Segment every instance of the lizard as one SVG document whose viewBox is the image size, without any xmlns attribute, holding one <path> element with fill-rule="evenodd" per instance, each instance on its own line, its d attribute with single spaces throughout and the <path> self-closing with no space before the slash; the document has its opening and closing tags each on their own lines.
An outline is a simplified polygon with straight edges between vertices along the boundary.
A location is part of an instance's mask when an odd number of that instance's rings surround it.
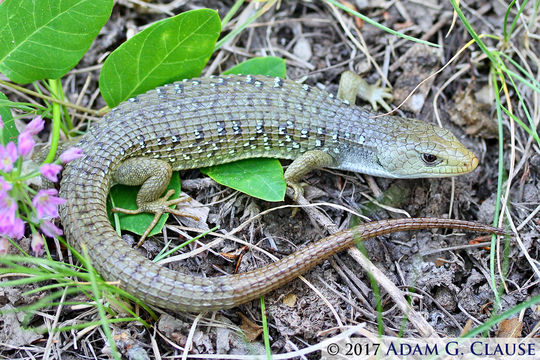
<svg viewBox="0 0 540 360">
<path fill-rule="evenodd" d="M 418 120 L 389 115 L 375 118 L 375 113 L 342 100 L 318 88 L 277 77 L 228 75 L 218 77 L 189 79 L 162 86 L 127 100 L 111 110 L 99 124 L 91 127 L 78 143 L 84 155 L 68 164 L 63 172 L 59 195 L 67 201 L 60 208 L 60 216 L 68 240 L 78 251 L 84 246 L 87 250 L 92 264 L 106 280 L 118 282 L 120 287 L 146 303 L 175 311 L 199 312 L 234 307 L 270 291 L 298 276 L 330 256 L 361 240 L 393 232 L 423 228 L 444 227 L 504 234 L 503 230 L 478 223 L 449 219 L 423 218 L 384 220 L 363 224 L 319 240 L 278 261 L 247 273 L 209 278 L 203 278 L 171 270 L 156 264 L 138 254 L 118 236 L 109 222 L 106 212 L 106 198 L 112 184 L 141 185 L 137 197 L 138 211 L 153 212 L 158 216 L 164 211 L 182 213 L 168 207 L 181 200 L 168 200 L 172 193 L 163 196 L 172 171 L 210 166 L 248 158 L 267 157 L 294 160 L 283 174 L 288 184 L 297 192 L 302 191 L 298 181 L 312 169 L 324 167 L 346 170 L 384 177 L 409 179 L 460 175 L 474 170 L 478 164 L 478 158 L 462 145 L 450 131 Z"/>
</svg>

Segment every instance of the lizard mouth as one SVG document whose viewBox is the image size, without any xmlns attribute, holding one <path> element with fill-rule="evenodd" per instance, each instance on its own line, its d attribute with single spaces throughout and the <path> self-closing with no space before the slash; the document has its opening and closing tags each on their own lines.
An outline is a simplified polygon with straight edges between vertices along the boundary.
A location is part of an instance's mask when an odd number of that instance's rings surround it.
<svg viewBox="0 0 540 360">
<path fill-rule="evenodd" d="M 473 157 L 471 163 L 469 165 L 469 171 L 473 171 L 478 166 L 479 162 L 478 158 L 473 153 Z"/>
<path fill-rule="evenodd" d="M 476 169 L 479 164 L 479 161 L 475 154 L 469 151 L 464 155 L 465 159 L 461 159 L 459 162 L 455 160 L 454 164 L 448 164 L 447 170 L 445 171 L 445 175 L 448 176 L 458 175 L 465 174 L 471 172 Z"/>
<path fill-rule="evenodd" d="M 473 153 L 467 150 L 466 158 L 467 156 L 467 158 L 464 164 L 457 170 L 461 173 L 467 173 L 471 172 L 476 169 L 479 163 L 477 156 Z"/>
</svg>

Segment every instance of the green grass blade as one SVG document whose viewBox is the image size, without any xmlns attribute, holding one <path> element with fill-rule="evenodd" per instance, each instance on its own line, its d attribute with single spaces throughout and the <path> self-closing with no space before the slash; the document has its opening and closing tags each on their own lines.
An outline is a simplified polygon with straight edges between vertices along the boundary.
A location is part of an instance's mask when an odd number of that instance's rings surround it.
<svg viewBox="0 0 540 360">
<path fill-rule="evenodd" d="M 409 36 L 394 30 L 383 25 L 358 12 L 351 9 L 335 0 L 324 0 L 329 3 L 335 6 L 348 13 L 353 15 L 374 26 L 384 31 L 396 36 L 415 42 L 429 46 L 435 47 L 436 48 L 440 48 L 441 46 L 437 44 Z"/>
</svg>

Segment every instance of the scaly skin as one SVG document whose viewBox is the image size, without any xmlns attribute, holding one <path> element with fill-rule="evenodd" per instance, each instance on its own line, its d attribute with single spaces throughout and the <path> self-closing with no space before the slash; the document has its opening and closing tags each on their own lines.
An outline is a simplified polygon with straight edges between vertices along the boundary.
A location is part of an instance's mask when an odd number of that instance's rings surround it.
<svg viewBox="0 0 540 360">
<path fill-rule="evenodd" d="M 256 76 L 227 76 L 217 78 L 189 80 L 155 89 L 119 105 L 85 135 L 78 145 L 85 156 L 70 163 L 64 171 L 59 194 L 68 201 L 59 210 L 68 240 L 78 249 L 85 245 L 93 265 L 106 280 L 120 282 L 120 287 L 149 304 L 173 310 L 192 311 L 206 311 L 232 307 L 255 298 L 298 276 L 328 257 L 360 240 L 397 231 L 441 227 L 497 233 L 502 231 L 486 225 L 455 220 L 433 219 L 414 219 L 388 220 L 365 224 L 327 237 L 277 262 L 244 274 L 212 278 L 200 278 L 163 268 L 139 255 L 117 236 L 106 215 L 106 199 L 112 183 L 143 184 L 138 196 L 139 206 L 145 206 L 158 198 L 167 184 L 170 171 L 208 166 L 254 157 L 275 157 L 295 160 L 284 175 L 291 184 L 312 168 L 324 166 L 395 178 L 437 177 L 457 175 L 474 170 L 479 161 L 448 131 L 417 120 L 388 116 L 377 118 L 366 110 L 345 103 L 320 90 L 285 80 Z"/>
</svg>

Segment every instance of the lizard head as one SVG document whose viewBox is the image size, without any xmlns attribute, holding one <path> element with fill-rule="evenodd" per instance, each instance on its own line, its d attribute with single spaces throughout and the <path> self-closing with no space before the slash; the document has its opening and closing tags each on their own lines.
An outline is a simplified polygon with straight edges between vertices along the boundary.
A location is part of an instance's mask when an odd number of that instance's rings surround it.
<svg viewBox="0 0 540 360">
<path fill-rule="evenodd" d="M 377 155 L 377 161 L 388 175 L 389 177 L 408 178 L 441 177 L 460 175 L 473 171 L 478 166 L 478 158 L 470 151 L 449 131 L 418 120 L 404 119 L 406 123 L 401 134 L 396 134 L 395 139 L 398 139 L 395 145 L 382 150 Z"/>
</svg>

